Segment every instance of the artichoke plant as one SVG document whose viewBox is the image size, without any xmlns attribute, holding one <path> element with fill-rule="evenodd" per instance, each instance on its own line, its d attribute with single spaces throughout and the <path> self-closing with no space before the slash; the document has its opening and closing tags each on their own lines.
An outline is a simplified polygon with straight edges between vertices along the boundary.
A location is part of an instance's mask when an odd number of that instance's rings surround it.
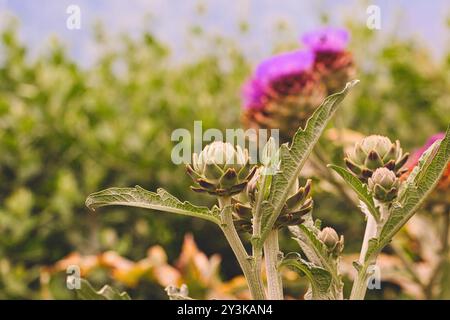
<svg viewBox="0 0 450 320">
<path fill-rule="evenodd" d="M 400 179 L 396 176 L 394 172 L 384 167 L 375 170 L 371 178 L 368 179 L 368 186 L 369 190 L 373 193 L 374 198 L 382 202 L 389 202 L 393 200 L 397 195 L 400 185 Z"/>
<path fill-rule="evenodd" d="M 356 143 L 353 149 L 349 152 L 344 160 L 349 170 L 362 181 L 365 182 L 371 177 L 376 169 L 383 167 L 393 171 L 398 178 L 400 176 L 408 170 L 402 168 L 408 159 L 409 153 L 403 153 L 398 140 L 394 143 L 387 137 L 376 135 L 372 135 L 362 139 L 360 142 Z"/>
<path fill-rule="evenodd" d="M 251 164 L 247 149 L 243 149 L 239 146 L 234 147 L 233 145 L 227 142 L 215 141 L 204 148 L 197 156 L 194 152 L 192 166 L 187 164 L 186 169 L 196 185 L 190 187 L 195 192 L 205 192 L 212 195 L 225 196 L 229 196 L 240 193 L 246 188 L 247 184 L 254 174 L 257 167 Z"/>
<path fill-rule="evenodd" d="M 205 147 L 199 155 L 194 155 L 192 165 L 186 167 L 195 183 L 194 190 L 217 195 L 217 204 L 212 207 L 199 206 L 180 200 L 162 188 L 152 192 L 137 186 L 130 188 L 114 187 L 91 194 L 86 200 L 86 205 L 92 210 L 111 205 L 118 205 L 136 207 L 199 218 L 217 225 L 223 233 L 242 270 L 252 297 L 259 300 L 269 299 L 280 300 L 284 298 L 281 267 L 289 267 L 307 277 L 310 284 L 306 297 L 313 299 L 344 299 L 344 285 L 340 271 L 340 256 L 343 246 L 343 237 L 338 237 L 335 230 L 328 228 L 321 229 L 321 222 L 310 215 L 303 216 L 312 209 L 311 190 L 311 180 L 302 187 L 298 187 L 299 176 L 312 150 L 329 123 L 338 104 L 358 81 L 352 81 L 343 90 L 319 106 L 305 129 L 299 129 L 290 145 L 282 145 L 279 150 L 271 143 L 265 150 L 260 172 L 256 175 L 256 166 L 252 166 L 247 152 L 228 143 L 215 142 Z M 447 167 L 450 159 L 450 126 L 444 138 L 437 141 L 422 156 L 406 183 L 402 184 L 402 196 L 391 202 L 400 186 L 398 178 L 408 155 L 403 153 L 398 142 L 392 143 L 387 137 L 371 136 L 359 142 L 348 156 L 346 161 L 350 170 L 333 165 L 329 166 L 356 192 L 361 204 L 360 209 L 368 217 L 358 261 L 352 263 L 357 272 L 349 298 L 353 300 L 364 299 L 379 255 L 397 233 L 417 211 L 438 183 Z M 288 224 L 303 254 L 296 253 L 284 255 L 279 246 L 278 228 Z M 247 231 L 253 230 L 250 241 L 251 251 L 246 250 L 241 237 L 236 232 L 235 225 Z M 172 298 L 190 299 L 176 290 L 170 294 Z M 265 264 L 266 287 L 262 278 L 262 260 Z M 355 175 L 360 177 L 364 182 L 357 179 Z"/>
</svg>

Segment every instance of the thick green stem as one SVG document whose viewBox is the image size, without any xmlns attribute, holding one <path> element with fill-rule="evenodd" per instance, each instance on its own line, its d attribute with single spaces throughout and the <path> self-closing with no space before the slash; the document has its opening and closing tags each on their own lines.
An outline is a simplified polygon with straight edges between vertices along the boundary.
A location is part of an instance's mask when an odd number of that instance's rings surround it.
<svg viewBox="0 0 450 320">
<path fill-rule="evenodd" d="M 377 231 L 377 224 L 374 218 L 371 214 L 367 214 L 367 222 L 365 232 L 361 249 L 360 253 L 359 262 L 362 266 L 364 263 L 369 243 L 369 240 L 376 237 Z"/>
<path fill-rule="evenodd" d="M 225 236 L 235 255 L 247 281 L 247 283 L 253 299 L 258 300 L 265 300 L 265 294 L 260 272 L 258 268 L 256 268 L 255 259 L 251 257 L 249 257 L 235 228 L 233 222 L 230 204 L 230 198 L 224 198 L 219 198 L 219 204 L 222 209 L 222 223 L 221 228 Z"/>
<path fill-rule="evenodd" d="M 264 244 L 264 253 L 266 269 L 267 280 L 268 286 L 268 298 L 271 300 L 283 300 L 284 297 L 283 292 L 283 287 L 281 275 L 278 270 L 279 258 L 279 251 L 278 230 L 274 229 L 269 233 L 267 238 Z"/>
<path fill-rule="evenodd" d="M 375 219 L 369 212 L 365 212 L 367 217 L 367 222 L 362 246 L 359 259 L 359 263 L 362 268 L 359 270 L 351 291 L 350 300 L 364 300 L 367 289 L 368 280 L 370 276 L 369 272 L 369 267 L 376 264 L 377 254 L 373 253 L 371 256 L 367 256 L 367 251 L 369 244 L 369 240 L 377 237 L 378 231 L 380 229 Z M 380 203 L 380 214 L 383 223 L 386 220 L 388 211 L 388 205 L 386 204 Z"/>
<path fill-rule="evenodd" d="M 260 190 L 257 194 L 256 202 L 253 208 L 252 229 L 253 227 L 252 238 L 252 254 L 255 260 L 255 268 L 261 272 L 262 248 L 259 244 L 259 242 L 261 235 L 261 205 L 264 199 L 264 195 L 266 188 L 267 181 L 268 179 L 266 174 L 262 174 Z"/>
<path fill-rule="evenodd" d="M 368 268 L 368 264 L 364 264 L 360 271 L 358 273 L 354 283 L 352 289 L 350 297 L 350 300 L 364 300 L 365 295 L 367 290 L 367 286 L 368 278 L 369 276 L 367 272 Z"/>
</svg>

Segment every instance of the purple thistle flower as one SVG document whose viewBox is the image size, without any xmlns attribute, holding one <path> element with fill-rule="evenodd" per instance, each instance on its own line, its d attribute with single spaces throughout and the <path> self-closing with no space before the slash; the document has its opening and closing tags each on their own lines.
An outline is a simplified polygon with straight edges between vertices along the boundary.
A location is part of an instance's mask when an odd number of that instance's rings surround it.
<svg viewBox="0 0 450 320">
<path fill-rule="evenodd" d="M 314 54 L 309 51 L 296 50 L 296 51 L 279 54 L 262 61 L 258 66 L 252 78 L 244 85 L 242 93 L 244 103 L 243 105 L 245 109 L 260 109 L 264 108 L 264 103 L 268 95 L 273 91 L 272 84 L 281 80 L 294 76 L 299 75 L 305 72 L 311 71 L 314 63 Z"/>
<path fill-rule="evenodd" d="M 350 38 L 349 33 L 345 29 L 339 28 L 325 27 L 320 29 L 303 34 L 302 41 L 303 43 L 314 52 L 339 52 L 344 50 L 348 43 Z"/>
<path fill-rule="evenodd" d="M 295 51 L 279 54 L 272 57 L 261 62 L 257 68 L 254 76 L 260 81 L 262 85 L 266 85 L 282 77 L 298 74 L 311 70 L 314 62 L 314 53 L 307 51 L 297 50 Z"/>
<path fill-rule="evenodd" d="M 263 103 L 265 95 L 264 89 L 261 85 L 259 81 L 255 79 L 250 79 L 244 84 L 242 92 L 242 96 L 244 103 L 243 105 L 245 109 L 260 109 L 264 107 Z"/>
</svg>

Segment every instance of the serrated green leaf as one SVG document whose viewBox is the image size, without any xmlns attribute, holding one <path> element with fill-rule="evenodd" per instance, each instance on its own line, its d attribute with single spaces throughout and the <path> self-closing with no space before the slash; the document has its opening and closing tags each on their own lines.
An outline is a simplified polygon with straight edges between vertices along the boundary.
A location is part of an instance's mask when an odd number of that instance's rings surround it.
<svg viewBox="0 0 450 320">
<path fill-rule="evenodd" d="M 361 181 L 348 171 L 344 168 L 334 165 L 328 165 L 328 167 L 332 169 L 343 178 L 343 179 L 353 190 L 357 195 L 360 200 L 366 205 L 369 212 L 373 216 L 376 221 L 380 221 L 380 213 L 376 207 L 372 196 L 367 188 L 367 186 L 361 182 Z"/>
<path fill-rule="evenodd" d="M 308 260 L 314 264 L 323 268 L 331 274 L 336 286 L 340 287 L 341 282 L 335 262 L 328 252 L 326 245 L 319 240 L 317 236 L 317 231 L 314 226 L 309 226 L 302 224 L 303 225 L 289 227 L 289 229 L 294 236 L 294 238 L 298 243 L 302 251 L 305 255 Z"/>
<path fill-rule="evenodd" d="M 125 292 L 121 292 L 107 285 L 106 285 L 100 290 L 96 291 L 88 281 L 84 279 L 80 279 L 80 283 L 81 287 L 79 289 L 75 289 L 76 295 L 78 299 L 85 300 L 131 300 L 130 296 Z"/>
<path fill-rule="evenodd" d="M 215 223 L 220 225 L 219 209 L 215 207 L 212 209 L 205 207 L 196 206 L 186 201 L 182 202 L 178 199 L 160 187 L 156 193 L 148 191 L 138 186 L 134 188 L 111 188 L 91 194 L 86 200 L 86 205 L 89 209 L 94 210 L 100 207 L 113 205 L 137 207 L 173 213 L 201 218 Z"/>
<path fill-rule="evenodd" d="M 418 165 L 413 169 L 412 176 L 408 179 L 397 200 L 394 202 L 389 210 L 389 216 L 380 233 L 377 245 L 373 247 L 371 251 L 366 254 L 366 259 L 370 258 L 369 256 L 378 252 L 391 241 L 393 237 L 406 223 L 420 207 L 428 195 L 435 187 L 447 166 L 450 159 L 450 125 L 442 142 L 437 142 L 425 152 L 419 161 Z"/>
<path fill-rule="evenodd" d="M 311 286 L 312 298 L 314 300 L 321 300 L 330 299 L 330 288 L 332 280 L 331 274 L 325 269 L 321 267 L 310 262 L 303 260 L 300 255 L 296 253 L 289 253 L 283 260 L 280 265 L 280 267 L 286 266 L 294 270 L 307 277 L 309 281 Z"/>
<path fill-rule="evenodd" d="M 368 242 L 367 253 L 366 251 L 365 262 L 369 264 L 370 264 L 374 262 L 372 259 L 374 256 L 377 251 L 378 253 L 380 243 L 379 242 L 378 238 L 370 238 Z"/>
<path fill-rule="evenodd" d="M 323 267 L 329 270 L 331 267 L 326 246 L 318 239 L 312 228 L 302 224 L 303 225 L 289 227 L 289 229 L 294 236 L 294 238 L 298 243 L 302 251 L 310 262 Z"/>
<path fill-rule="evenodd" d="M 262 202 L 262 229 L 260 242 L 263 243 L 269 233 L 272 229 L 288 197 L 289 192 L 295 184 L 302 168 L 310 154 L 337 108 L 339 104 L 344 98 L 352 87 L 358 83 L 358 79 L 348 83 L 342 92 L 331 95 L 325 99 L 321 105 L 317 108 L 312 116 L 308 121 L 304 130 L 300 127 L 294 136 L 289 148 L 287 144 L 283 144 L 280 148 L 280 170 L 273 176 L 268 201 Z"/>
</svg>

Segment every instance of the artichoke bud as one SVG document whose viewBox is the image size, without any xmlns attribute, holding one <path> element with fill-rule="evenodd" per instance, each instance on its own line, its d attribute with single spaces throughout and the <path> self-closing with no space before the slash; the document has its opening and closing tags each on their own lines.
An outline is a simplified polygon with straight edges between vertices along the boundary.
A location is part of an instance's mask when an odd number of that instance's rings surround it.
<svg viewBox="0 0 450 320">
<path fill-rule="evenodd" d="M 302 187 L 298 188 L 297 192 L 295 193 L 287 199 L 286 203 L 287 207 L 292 209 L 296 209 L 300 207 L 304 204 L 306 197 L 307 199 L 310 195 L 312 182 L 311 179 L 308 179 L 304 187 Z"/>
<path fill-rule="evenodd" d="M 383 167 L 384 168 L 379 168 L 374 172 L 372 176 L 368 181 L 368 186 L 369 190 L 373 193 L 374 198 L 382 202 L 389 202 L 393 200 L 397 195 L 400 185 L 400 179 L 396 176 L 394 172 L 388 169 Z"/>
<path fill-rule="evenodd" d="M 249 204 L 241 202 L 232 197 L 232 207 L 233 221 L 236 229 L 241 232 L 247 232 L 252 233 L 252 206 Z"/>
<path fill-rule="evenodd" d="M 233 213 L 240 219 L 244 219 L 250 221 L 251 221 L 252 215 L 252 207 L 249 206 L 238 202 L 233 205 Z"/>
<path fill-rule="evenodd" d="M 254 174 L 247 184 L 246 191 L 247 196 L 251 203 L 254 203 L 256 199 L 258 192 L 258 183 L 261 176 L 261 168 L 257 168 Z"/>
<path fill-rule="evenodd" d="M 313 207 L 313 201 L 310 196 L 311 190 L 311 180 L 308 180 L 305 186 L 298 188 L 297 192 L 290 196 L 287 201 L 275 223 L 274 228 L 279 228 L 292 225 L 298 225 L 304 222 L 303 216 L 311 211 Z M 247 186 L 247 194 L 250 200 L 250 204 L 245 204 L 234 199 L 232 199 L 233 203 L 233 217 L 235 226 L 239 231 L 250 232 L 252 231 L 252 208 L 254 204 L 255 195 L 258 191 L 258 187 L 256 181 L 261 170 L 257 169 L 258 173 L 255 174 Z"/>
<path fill-rule="evenodd" d="M 243 191 L 254 174 L 256 169 L 255 166 L 250 165 L 249 160 L 248 151 L 238 146 L 234 147 L 229 143 L 216 141 L 204 147 L 199 155 L 193 153 L 193 161 L 192 165 L 187 165 L 186 171 L 196 184 L 190 188 L 194 191 L 199 192 L 206 192 L 213 195 L 226 196 L 237 194 Z"/>
<path fill-rule="evenodd" d="M 296 225 L 300 224 L 304 221 L 303 216 L 311 211 L 313 207 L 313 202 L 310 196 L 311 188 L 311 181 L 309 178 L 304 186 L 299 188 L 296 192 L 287 199 L 286 203 L 281 212 L 275 224 L 275 228 L 280 228 L 286 226 Z"/>
<path fill-rule="evenodd" d="M 348 169 L 363 182 L 367 182 L 376 169 L 384 167 L 394 172 L 398 178 L 400 176 L 406 171 L 402 169 L 408 158 L 408 153 L 403 154 L 402 149 L 398 140 L 394 143 L 387 137 L 376 135 L 373 135 L 366 137 L 356 144 L 353 149 L 349 152 L 344 160 Z"/>
<path fill-rule="evenodd" d="M 333 251 L 338 245 L 340 241 L 340 239 L 337 233 L 333 228 L 329 227 L 325 227 L 319 232 L 318 236 L 319 240 L 325 244 L 330 251 Z"/>
</svg>

